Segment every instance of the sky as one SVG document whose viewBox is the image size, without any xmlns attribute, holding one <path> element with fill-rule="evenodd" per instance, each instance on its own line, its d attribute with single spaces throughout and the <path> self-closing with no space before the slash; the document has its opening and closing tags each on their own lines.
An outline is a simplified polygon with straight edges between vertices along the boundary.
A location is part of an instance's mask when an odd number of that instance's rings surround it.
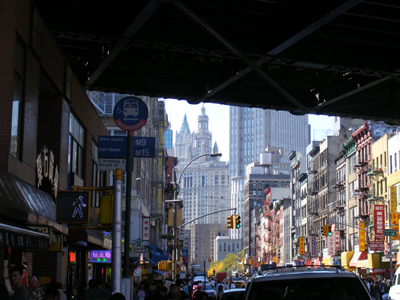
<svg viewBox="0 0 400 300">
<path fill-rule="evenodd" d="M 213 138 L 212 146 L 216 140 L 219 150 L 223 155 L 221 158 L 222 161 L 229 161 L 229 106 L 225 105 L 206 103 L 204 106 L 209 117 L 209 130 L 212 132 Z M 173 134 L 173 144 L 175 137 L 175 133 L 180 130 L 185 113 L 186 113 L 189 125 L 189 128 L 192 132 L 197 130 L 197 118 L 201 113 L 202 104 L 192 105 L 183 100 L 166 99 L 166 110 Z M 309 122 L 311 125 L 311 140 L 321 140 L 328 134 L 329 134 L 332 127 L 332 117 L 325 116 L 309 115 Z"/>
</svg>

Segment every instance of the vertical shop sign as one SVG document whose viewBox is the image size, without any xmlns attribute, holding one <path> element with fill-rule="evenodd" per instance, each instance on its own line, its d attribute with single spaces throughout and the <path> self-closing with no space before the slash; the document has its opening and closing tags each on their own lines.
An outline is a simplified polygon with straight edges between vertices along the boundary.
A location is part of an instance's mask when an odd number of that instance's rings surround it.
<svg viewBox="0 0 400 300">
<path fill-rule="evenodd" d="M 300 255 L 304 255 L 305 247 L 305 241 L 304 243 L 305 238 L 303 237 L 299 237 L 299 253 Z"/>
<path fill-rule="evenodd" d="M 360 247 L 359 251 L 361 252 L 366 251 L 365 248 L 365 224 L 364 222 L 360 222 L 359 225 L 360 228 L 359 233 L 359 249 Z"/>
<path fill-rule="evenodd" d="M 148 241 L 150 238 L 150 218 L 143 218 L 143 235 L 142 240 L 144 241 Z"/>
<path fill-rule="evenodd" d="M 313 236 L 311 238 L 311 256 L 315 256 L 316 254 L 316 238 L 317 237 Z"/>
<path fill-rule="evenodd" d="M 390 186 L 390 211 L 393 212 L 397 212 L 397 186 Z"/>
<path fill-rule="evenodd" d="M 384 205 L 375 205 L 374 208 L 374 222 L 375 236 L 375 240 L 382 241 L 384 240 L 384 230 L 385 222 Z"/>
<path fill-rule="evenodd" d="M 335 240 L 335 250 L 340 250 L 340 231 L 336 231 L 334 232 Z"/>
</svg>

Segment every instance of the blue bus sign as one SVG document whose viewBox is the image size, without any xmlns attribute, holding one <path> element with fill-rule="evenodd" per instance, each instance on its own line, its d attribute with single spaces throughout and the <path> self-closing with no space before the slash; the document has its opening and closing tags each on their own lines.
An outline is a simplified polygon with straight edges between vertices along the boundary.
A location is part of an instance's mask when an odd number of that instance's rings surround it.
<svg viewBox="0 0 400 300">
<path fill-rule="evenodd" d="M 140 129 L 146 124 L 148 116 L 148 112 L 147 105 L 140 99 L 136 97 L 125 97 L 119 101 L 116 105 L 114 109 L 114 120 L 116 125 L 123 130 L 128 131 L 135 131 Z"/>
</svg>

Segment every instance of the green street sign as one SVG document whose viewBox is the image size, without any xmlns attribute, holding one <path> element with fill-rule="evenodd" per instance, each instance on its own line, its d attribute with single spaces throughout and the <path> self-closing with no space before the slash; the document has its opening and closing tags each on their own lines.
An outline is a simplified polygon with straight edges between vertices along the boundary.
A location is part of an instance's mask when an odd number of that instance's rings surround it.
<svg viewBox="0 0 400 300">
<path fill-rule="evenodd" d="M 384 232 L 384 236 L 395 237 L 397 236 L 397 230 L 395 229 L 385 229 Z"/>
<path fill-rule="evenodd" d="M 173 235 L 162 235 L 162 239 L 173 240 Z"/>
</svg>

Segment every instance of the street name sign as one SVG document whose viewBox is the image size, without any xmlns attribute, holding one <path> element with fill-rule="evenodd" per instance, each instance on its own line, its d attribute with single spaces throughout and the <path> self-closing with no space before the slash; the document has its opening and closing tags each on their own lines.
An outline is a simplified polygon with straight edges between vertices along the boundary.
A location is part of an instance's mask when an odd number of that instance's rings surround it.
<svg viewBox="0 0 400 300">
<path fill-rule="evenodd" d="M 126 158 L 127 141 L 126 136 L 99 136 L 98 141 L 98 157 L 101 158 Z"/>
<path fill-rule="evenodd" d="M 397 254 L 386 254 L 385 257 L 390 259 L 391 257 L 392 259 L 396 258 Z"/>
<path fill-rule="evenodd" d="M 135 248 L 134 251 L 136 253 L 143 253 L 144 251 L 144 249 L 142 248 Z"/>
<path fill-rule="evenodd" d="M 112 171 L 118 168 L 119 169 L 123 170 L 121 171 L 126 171 L 126 159 L 116 158 L 98 158 L 98 170 L 101 171 Z"/>
<path fill-rule="evenodd" d="M 395 229 L 385 229 L 384 231 L 384 235 L 387 236 L 388 236 L 391 237 L 389 236 L 396 237 L 397 235 L 397 230 Z"/>
</svg>

